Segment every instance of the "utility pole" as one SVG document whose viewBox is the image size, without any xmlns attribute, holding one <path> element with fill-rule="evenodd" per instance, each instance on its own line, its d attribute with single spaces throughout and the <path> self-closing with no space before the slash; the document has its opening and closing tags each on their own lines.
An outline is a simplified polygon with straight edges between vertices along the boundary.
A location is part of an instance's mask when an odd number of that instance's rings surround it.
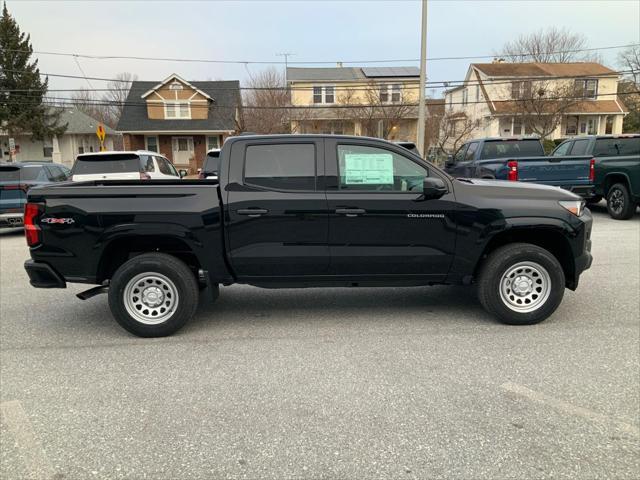
<svg viewBox="0 0 640 480">
<path fill-rule="evenodd" d="M 295 53 L 287 52 L 284 52 L 280 53 L 276 53 L 276 56 L 279 56 L 284 57 L 285 69 L 285 83 L 287 80 L 287 75 L 288 61 L 288 57 L 296 55 Z"/>
<path fill-rule="evenodd" d="M 427 37 L 427 0 L 422 0 L 421 40 L 420 72 L 419 87 L 418 121 L 417 130 L 417 146 L 418 150 L 423 157 L 425 157 L 425 119 L 426 101 L 425 96 L 426 74 Z"/>
</svg>

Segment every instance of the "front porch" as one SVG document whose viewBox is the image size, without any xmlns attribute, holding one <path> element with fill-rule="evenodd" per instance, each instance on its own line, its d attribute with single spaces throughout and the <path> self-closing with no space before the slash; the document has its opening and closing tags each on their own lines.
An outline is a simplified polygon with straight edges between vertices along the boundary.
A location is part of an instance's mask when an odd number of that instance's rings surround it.
<svg viewBox="0 0 640 480">
<path fill-rule="evenodd" d="M 176 168 L 187 170 L 189 174 L 195 174 L 202 166 L 207 150 L 214 148 L 220 148 L 227 134 L 214 132 L 209 134 L 159 134 L 137 134 L 123 133 L 124 150 L 144 150 L 153 151 L 161 154 L 170 160 Z"/>
</svg>

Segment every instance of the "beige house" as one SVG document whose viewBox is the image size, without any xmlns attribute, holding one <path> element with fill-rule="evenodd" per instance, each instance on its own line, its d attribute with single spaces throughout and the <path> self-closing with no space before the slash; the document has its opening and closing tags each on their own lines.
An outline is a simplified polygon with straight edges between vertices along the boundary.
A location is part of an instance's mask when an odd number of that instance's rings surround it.
<svg viewBox="0 0 640 480">
<path fill-rule="evenodd" d="M 16 151 L 13 160 L 17 162 L 26 161 L 50 161 L 63 164 L 71 169 L 77 155 L 81 153 L 96 152 L 100 150 L 100 143 L 95 133 L 99 122 L 74 107 L 52 107 L 60 110 L 59 125 L 67 125 L 66 131 L 61 135 L 41 140 L 33 140 L 30 134 L 15 136 L 14 140 Z M 0 131 L 0 161 L 9 161 L 10 157 L 8 133 Z M 107 150 L 113 150 L 115 132 L 109 126 L 104 126 L 106 134 L 104 145 Z"/>
<path fill-rule="evenodd" d="M 292 133 L 312 133 L 362 135 L 373 136 L 395 140 L 416 141 L 417 111 L 419 80 L 419 70 L 414 67 L 343 67 L 339 64 L 334 68 L 287 68 L 287 83 L 291 90 L 291 105 L 297 107 L 292 114 L 291 129 Z"/>
<path fill-rule="evenodd" d="M 471 64 L 462 85 L 447 91 L 445 95 L 445 115 L 452 129 L 474 126 L 468 137 L 494 137 L 532 134 L 531 126 L 522 121 L 523 117 L 532 118 L 531 111 L 524 112 L 524 103 L 542 89 L 555 92 L 571 92 L 566 97 L 574 97 L 561 114 L 561 119 L 547 138 L 557 139 L 569 136 L 596 134 L 616 134 L 622 132 L 623 117 L 629 112 L 617 94 L 619 76 L 617 72 L 597 63 L 498 63 Z"/>
<path fill-rule="evenodd" d="M 202 166 L 202 162 L 208 149 L 220 147 L 226 137 L 235 132 L 240 95 L 239 81 L 187 81 L 175 74 L 160 82 L 133 81 L 123 112 L 116 129 L 123 134 L 124 150 L 148 150 L 161 153 L 171 160 L 176 167 L 185 169 L 193 173 Z"/>
</svg>

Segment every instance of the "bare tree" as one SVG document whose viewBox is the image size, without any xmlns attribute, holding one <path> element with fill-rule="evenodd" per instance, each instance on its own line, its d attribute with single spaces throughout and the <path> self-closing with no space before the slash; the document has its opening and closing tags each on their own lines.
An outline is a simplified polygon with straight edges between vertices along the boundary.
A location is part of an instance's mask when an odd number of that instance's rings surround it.
<svg viewBox="0 0 640 480">
<path fill-rule="evenodd" d="M 566 29 L 560 29 L 555 26 L 528 34 L 523 34 L 516 39 L 505 43 L 497 55 L 503 57 L 506 61 L 519 63 L 526 62 L 555 63 L 564 63 L 589 60 L 598 60 L 597 56 L 585 57 L 581 52 L 586 48 L 587 42 L 586 37 L 582 34 L 573 33 Z"/>
<path fill-rule="evenodd" d="M 624 74 L 624 78 L 618 83 L 618 93 L 620 94 L 622 101 L 627 107 L 629 112 L 625 117 L 623 123 L 623 132 L 635 132 L 640 131 L 640 46 L 632 46 L 621 52 L 618 56 L 618 63 L 622 70 L 629 70 Z"/>
<path fill-rule="evenodd" d="M 437 143 L 441 150 L 446 152 L 455 153 L 460 145 L 464 143 L 479 126 L 479 122 L 471 120 L 463 113 L 446 112 L 441 118 L 439 124 L 440 130 L 437 139 Z"/>
<path fill-rule="evenodd" d="M 340 119 L 360 122 L 363 135 L 388 139 L 394 128 L 398 126 L 401 120 L 408 118 L 409 114 L 416 109 L 415 105 L 403 101 L 401 97 L 396 100 L 392 97 L 393 93 L 387 90 L 381 90 L 387 88 L 386 85 L 374 82 L 370 82 L 365 85 L 360 85 L 353 89 L 346 89 L 338 99 L 338 103 L 342 108 L 337 109 Z"/>
<path fill-rule="evenodd" d="M 83 88 L 73 92 L 71 97 L 72 101 L 76 108 L 96 120 L 112 127 L 114 126 L 109 105 L 97 97 L 93 91 Z"/>
<path fill-rule="evenodd" d="M 108 108 L 109 112 L 110 126 L 115 127 L 121 116 L 126 101 L 133 82 L 137 80 L 137 75 L 127 72 L 121 72 L 115 76 L 113 81 L 108 82 L 107 86 L 108 90 L 103 96 L 102 99 L 104 102 L 109 104 Z"/>
<path fill-rule="evenodd" d="M 238 127 L 240 131 L 249 131 L 264 134 L 291 133 L 291 122 L 292 118 L 289 99 L 289 92 L 286 87 L 284 76 L 280 71 L 272 67 L 262 71 L 255 76 L 251 77 L 247 86 L 249 87 L 244 96 L 243 105 L 239 112 Z"/>
<path fill-rule="evenodd" d="M 567 114 L 581 99 L 584 94 L 571 82 L 536 81 L 527 88 L 522 90 L 522 94 L 514 100 L 505 101 L 506 105 L 512 107 L 515 119 L 519 120 L 523 130 L 528 130 L 545 140 L 561 124 L 562 120 Z"/>
</svg>

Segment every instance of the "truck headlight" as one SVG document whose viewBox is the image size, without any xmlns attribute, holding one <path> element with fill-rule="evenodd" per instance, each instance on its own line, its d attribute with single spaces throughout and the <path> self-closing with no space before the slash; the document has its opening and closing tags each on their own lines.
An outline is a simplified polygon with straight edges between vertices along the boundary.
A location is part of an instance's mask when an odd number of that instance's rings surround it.
<svg viewBox="0 0 640 480">
<path fill-rule="evenodd" d="M 585 205 L 585 200 L 570 200 L 568 201 L 559 201 L 558 203 L 564 208 L 573 214 L 579 217 L 583 214 Z"/>
</svg>

